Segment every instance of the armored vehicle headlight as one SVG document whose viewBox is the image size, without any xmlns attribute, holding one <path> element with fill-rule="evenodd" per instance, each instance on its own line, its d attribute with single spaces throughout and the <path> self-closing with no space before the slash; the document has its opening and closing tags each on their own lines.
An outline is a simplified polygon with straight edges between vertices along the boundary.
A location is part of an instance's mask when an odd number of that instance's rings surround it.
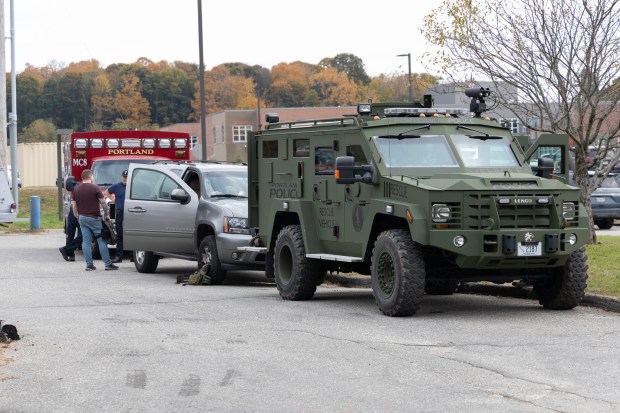
<svg viewBox="0 0 620 413">
<path fill-rule="evenodd" d="M 224 233 L 243 234 L 251 234 L 248 226 L 248 218 L 228 217 L 224 217 Z"/>
<path fill-rule="evenodd" d="M 566 202 L 564 203 L 563 204 L 563 218 L 566 220 L 573 220 L 575 217 L 576 210 L 575 205 L 573 202 Z"/>
<path fill-rule="evenodd" d="M 372 104 L 368 103 L 363 103 L 365 104 L 358 104 L 358 114 L 367 114 L 371 113 L 372 109 Z"/>
<path fill-rule="evenodd" d="M 432 222 L 443 223 L 448 222 L 451 217 L 451 212 L 450 208 L 445 204 L 432 204 Z"/>
<path fill-rule="evenodd" d="M 577 242 L 577 235 L 573 233 L 568 237 L 568 243 L 571 245 L 575 245 Z"/>
</svg>

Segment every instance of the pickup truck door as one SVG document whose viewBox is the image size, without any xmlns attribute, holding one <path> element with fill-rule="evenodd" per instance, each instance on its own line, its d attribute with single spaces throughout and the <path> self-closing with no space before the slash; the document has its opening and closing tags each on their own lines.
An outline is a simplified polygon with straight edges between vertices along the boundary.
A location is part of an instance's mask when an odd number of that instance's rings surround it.
<svg viewBox="0 0 620 413">
<path fill-rule="evenodd" d="M 196 214 L 199 202 L 197 194 L 181 179 L 177 172 L 173 171 L 175 165 L 135 165 L 130 165 L 128 177 L 124 210 L 124 248 L 128 250 L 195 253 L 197 249 L 194 239 Z M 171 192 L 175 189 L 182 189 L 191 196 L 187 202 L 183 202 L 171 199 Z"/>
</svg>

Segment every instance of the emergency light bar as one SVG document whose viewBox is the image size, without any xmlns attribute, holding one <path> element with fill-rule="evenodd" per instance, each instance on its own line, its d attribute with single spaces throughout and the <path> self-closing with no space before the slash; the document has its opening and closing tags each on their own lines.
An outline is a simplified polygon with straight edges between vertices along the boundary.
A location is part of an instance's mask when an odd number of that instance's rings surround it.
<svg viewBox="0 0 620 413">
<path fill-rule="evenodd" d="M 389 117 L 404 116 L 431 116 L 435 115 L 440 116 L 440 115 L 449 116 L 465 116 L 469 112 L 465 109 L 457 108 L 386 108 L 384 111 L 385 116 Z"/>
</svg>

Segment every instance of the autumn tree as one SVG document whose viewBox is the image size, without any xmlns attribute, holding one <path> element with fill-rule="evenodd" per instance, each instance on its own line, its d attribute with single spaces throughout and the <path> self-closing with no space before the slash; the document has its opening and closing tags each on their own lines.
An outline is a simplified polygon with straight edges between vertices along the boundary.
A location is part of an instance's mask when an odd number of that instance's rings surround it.
<svg viewBox="0 0 620 413">
<path fill-rule="evenodd" d="M 282 107 L 298 107 L 303 105 L 306 95 L 310 88 L 309 78 L 316 71 L 307 65 L 300 62 L 295 62 L 291 63 L 280 63 L 272 67 L 271 71 L 272 77 L 272 83 L 266 93 L 266 97 L 269 106 Z"/>
<path fill-rule="evenodd" d="M 205 108 L 208 113 L 217 112 L 230 109 L 250 109 L 256 107 L 256 98 L 254 92 L 254 85 L 252 80 L 239 75 L 232 75 L 226 65 L 220 65 L 205 73 Z M 200 115 L 200 97 L 198 91 L 198 81 L 196 83 L 194 98 L 192 102 L 193 113 L 191 119 L 198 120 Z"/>
<path fill-rule="evenodd" d="M 333 68 L 340 72 L 345 74 L 349 79 L 359 85 L 367 85 L 370 83 L 371 79 L 366 72 L 364 63 L 362 59 L 355 55 L 347 53 L 341 53 L 332 58 L 324 58 L 318 65 L 324 69 Z"/>
<path fill-rule="evenodd" d="M 382 74 L 373 78 L 366 90 L 366 96 L 377 102 L 398 101 L 404 101 L 408 100 L 408 89 L 409 83 L 407 79 L 408 74 L 391 73 L 393 74 Z M 412 73 L 412 93 L 414 101 L 421 101 L 425 93 L 428 88 L 437 84 L 437 77 L 426 73 Z"/>
<path fill-rule="evenodd" d="M 124 127 L 133 128 L 131 129 L 148 127 L 150 123 L 150 109 L 148 101 L 142 95 L 140 81 L 138 77 L 132 74 L 124 76 L 122 89 L 116 92 L 114 100 L 114 104 L 118 115 L 116 122 Z"/>
<path fill-rule="evenodd" d="M 56 126 L 50 120 L 38 119 L 32 122 L 18 134 L 18 142 L 21 143 L 46 142 L 56 142 Z"/>
<path fill-rule="evenodd" d="M 620 158 L 620 150 L 616 150 L 609 165 L 596 168 L 594 178 L 588 180 L 587 151 L 592 144 L 600 148 L 598 158 L 611 154 L 620 135 L 620 123 L 618 119 L 620 91 L 611 87 L 620 74 L 620 0 L 516 0 L 512 2 L 497 0 L 445 0 L 441 8 L 425 18 L 424 34 L 429 42 L 442 48 L 433 58 L 427 56 L 426 60 L 434 63 L 448 79 L 465 80 L 473 75 L 512 86 L 518 90 L 517 95 L 495 94 L 497 103 L 513 111 L 521 123 L 536 131 L 568 134 L 574 145 L 574 176 L 576 184 L 582 188 L 581 199 L 591 217 L 591 193 Z M 595 242 L 592 217 L 590 242 Z"/>
<path fill-rule="evenodd" d="M 103 73 L 93 79 L 93 86 L 91 98 L 91 130 L 103 129 L 104 122 L 112 119 L 114 115 L 114 101 L 112 91 L 107 75 Z"/>
<path fill-rule="evenodd" d="M 311 90 L 316 92 L 316 98 L 325 106 L 344 106 L 356 104 L 357 100 L 358 89 L 354 82 L 349 79 L 345 74 L 340 72 L 334 68 L 327 68 L 329 69 L 321 70 L 311 76 L 309 80 Z"/>
</svg>

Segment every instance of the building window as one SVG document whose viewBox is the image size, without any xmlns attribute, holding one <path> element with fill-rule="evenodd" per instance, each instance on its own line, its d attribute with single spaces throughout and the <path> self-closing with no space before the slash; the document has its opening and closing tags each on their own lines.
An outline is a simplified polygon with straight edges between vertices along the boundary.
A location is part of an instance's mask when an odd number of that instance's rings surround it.
<svg viewBox="0 0 620 413">
<path fill-rule="evenodd" d="M 198 137 L 193 135 L 191 136 L 190 137 L 190 149 L 194 149 L 197 146 L 198 142 Z"/>
<path fill-rule="evenodd" d="M 247 142 L 247 132 L 248 132 L 253 130 L 251 125 L 236 125 L 232 127 L 233 141 L 235 143 L 243 142 Z"/>
<path fill-rule="evenodd" d="M 225 134 L 225 128 L 223 124 L 221 127 L 221 132 L 222 142 L 225 142 L 226 139 Z"/>
<path fill-rule="evenodd" d="M 212 130 L 213 136 L 213 142 L 214 144 L 217 143 L 217 136 L 216 129 L 217 128 L 213 127 L 213 132 Z"/>
<path fill-rule="evenodd" d="M 518 134 L 519 132 L 519 123 L 518 119 L 514 118 L 510 119 L 503 119 L 501 123 L 503 127 L 504 127 L 510 130 L 512 134 Z"/>
</svg>

